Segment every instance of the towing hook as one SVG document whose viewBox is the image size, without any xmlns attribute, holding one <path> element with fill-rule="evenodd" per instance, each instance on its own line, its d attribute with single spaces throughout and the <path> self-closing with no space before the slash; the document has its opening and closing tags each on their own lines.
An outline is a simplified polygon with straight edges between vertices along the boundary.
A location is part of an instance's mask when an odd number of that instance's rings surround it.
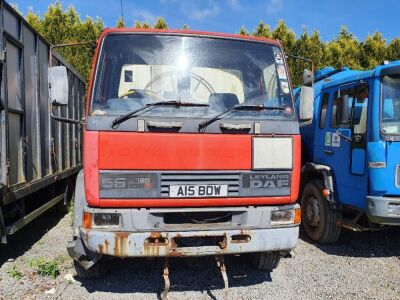
<svg viewBox="0 0 400 300">
<path fill-rule="evenodd" d="M 224 299 L 228 300 L 228 290 L 229 286 L 228 279 L 226 271 L 226 267 L 224 261 L 224 259 L 222 255 L 219 255 L 215 257 L 217 264 L 218 267 L 221 273 L 224 283 Z"/>
<path fill-rule="evenodd" d="M 163 270 L 164 288 L 164 289 L 162 297 L 163 300 L 167 300 L 168 298 L 168 294 L 170 287 L 169 273 L 168 264 L 168 256 L 167 258 L 166 256 Z"/>
</svg>

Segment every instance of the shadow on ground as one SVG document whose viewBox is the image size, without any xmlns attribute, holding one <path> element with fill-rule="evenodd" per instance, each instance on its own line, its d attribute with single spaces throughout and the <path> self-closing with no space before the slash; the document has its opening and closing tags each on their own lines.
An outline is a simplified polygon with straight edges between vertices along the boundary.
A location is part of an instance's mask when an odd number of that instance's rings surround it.
<svg viewBox="0 0 400 300">
<path fill-rule="evenodd" d="M 87 290 L 90 293 L 98 291 L 112 293 L 116 292 L 121 293 L 157 293 L 160 299 L 164 286 L 164 282 L 162 276 L 162 272 L 164 263 L 164 259 L 127 259 L 123 260 L 117 259 L 113 265 L 112 270 L 103 279 L 89 280 L 78 279 Z M 224 288 L 223 280 L 215 261 L 214 257 L 201 257 L 197 258 L 169 258 L 169 276 L 171 284 L 171 291 L 197 291 L 208 294 L 209 297 L 215 298 L 211 290 Z M 245 257 L 234 256 L 230 256 L 224 259 L 228 269 L 228 278 L 230 287 L 241 286 L 249 286 L 272 281 L 270 273 L 255 270 Z"/>
<path fill-rule="evenodd" d="M 64 217 L 64 214 L 56 213 L 52 210 L 45 213 L 8 238 L 7 244 L 0 244 L 0 267 L 6 262 L 10 259 L 15 259 L 23 254 L 27 251 L 37 242 L 52 228 Z"/>
<path fill-rule="evenodd" d="M 396 227 L 393 227 L 377 231 L 354 232 L 343 228 L 339 240 L 334 244 L 326 245 L 322 245 L 315 243 L 308 238 L 302 229 L 299 237 L 303 240 L 315 246 L 325 253 L 330 255 L 365 258 L 374 257 L 400 257 L 400 228 Z"/>
</svg>

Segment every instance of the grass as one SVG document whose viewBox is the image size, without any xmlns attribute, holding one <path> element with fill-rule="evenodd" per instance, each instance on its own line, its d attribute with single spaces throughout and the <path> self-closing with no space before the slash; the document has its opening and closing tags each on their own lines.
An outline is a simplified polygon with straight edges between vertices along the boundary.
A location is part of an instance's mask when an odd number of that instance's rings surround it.
<svg viewBox="0 0 400 300">
<path fill-rule="evenodd" d="M 47 260 L 44 258 L 36 258 L 38 259 L 34 259 L 29 262 L 29 265 L 36 270 L 39 275 L 55 278 L 60 274 L 59 263 L 57 260 Z"/>
<path fill-rule="evenodd" d="M 19 280 L 23 278 L 24 277 L 23 273 L 19 270 L 17 269 L 16 265 L 13 265 L 12 268 L 7 271 L 8 275 L 13 278 L 15 278 Z"/>
</svg>

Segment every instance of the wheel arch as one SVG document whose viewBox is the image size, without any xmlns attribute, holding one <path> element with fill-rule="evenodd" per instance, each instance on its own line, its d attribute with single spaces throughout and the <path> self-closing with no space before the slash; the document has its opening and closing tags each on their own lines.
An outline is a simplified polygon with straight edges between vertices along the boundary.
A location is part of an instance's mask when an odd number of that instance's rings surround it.
<svg viewBox="0 0 400 300">
<path fill-rule="evenodd" d="M 300 191 L 300 195 L 302 195 L 305 185 L 312 180 L 322 180 L 324 187 L 330 191 L 329 195 L 326 199 L 331 203 L 337 203 L 337 196 L 335 186 L 335 180 L 334 173 L 333 169 L 329 166 L 321 164 L 310 163 L 306 163 L 301 170 Z M 301 198 L 299 196 L 299 201 Z"/>
</svg>

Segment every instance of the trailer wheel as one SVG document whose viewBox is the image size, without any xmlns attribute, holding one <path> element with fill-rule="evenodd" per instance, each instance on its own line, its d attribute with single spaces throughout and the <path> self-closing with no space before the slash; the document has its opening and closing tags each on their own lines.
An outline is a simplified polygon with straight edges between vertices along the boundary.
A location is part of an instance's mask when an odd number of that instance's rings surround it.
<svg viewBox="0 0 400 300">
<path fill-rule="evenodd" d="M 261 271 L 272 272 L 278 265 L 280 261 L 280 254 L 277 252 L 258 252 L 256 253 L 250 253 L 250 258 L 253 264 L 256 269 Z"/>
<path fill-rule="evenodd" d="M 84 269 L 78 261 L 74 260 L 74 267 L 77 274 L 77 277 L 82 278 L 92 279 L 99 278 L 103 277 L 110 269 L 110 261 L 103 258 L 97 262 L 90 268 L 86 270 Z"/>
<path fill-rule="evenodd" d="M 337 223 L 337 221 L 340 217 L 339 212 L 330 207 L 328 201 L 324 200 L 322 195 L 323 185 L 320 180 L 313 180 L 306 184 L 302 194 L 301 204 L 302 210 L 302 223 L 306 233 L 312 240 L 324 244 L 333 243 L 337 241 L 341 232 L 341 228 Z"/>
</svg>

